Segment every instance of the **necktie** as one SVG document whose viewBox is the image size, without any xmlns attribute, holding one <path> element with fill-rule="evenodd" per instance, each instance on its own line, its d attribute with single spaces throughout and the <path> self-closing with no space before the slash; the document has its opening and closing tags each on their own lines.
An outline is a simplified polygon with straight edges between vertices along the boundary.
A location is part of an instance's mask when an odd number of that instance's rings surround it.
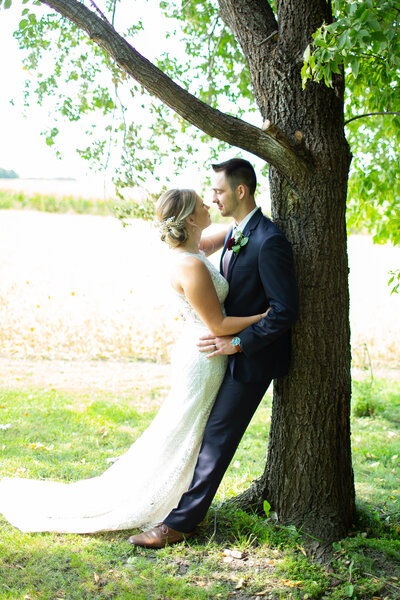
<svg viewBox="0 0 400 600">
<path fill-rule="evenodd" d="M 222 262 L 223 272 L 224 277 L 227 278 L 228 271 L 229 265 L 233 252 L 230 248 L 230 250 L 227 249 L 224 254 Z M 232 238 L 234 236 L 237 230 L 237 227 L 234 227 L 234 228 L 231 235 Z"/>
<path fill-rule="evenodd" d="M 222 265 L 223 267 L 223 274 L 226 280 L 227 276 L 228 270 L 232 254 L 232 250 L 229 250 L 227 249 L 223 257 Z"/>
</svg>

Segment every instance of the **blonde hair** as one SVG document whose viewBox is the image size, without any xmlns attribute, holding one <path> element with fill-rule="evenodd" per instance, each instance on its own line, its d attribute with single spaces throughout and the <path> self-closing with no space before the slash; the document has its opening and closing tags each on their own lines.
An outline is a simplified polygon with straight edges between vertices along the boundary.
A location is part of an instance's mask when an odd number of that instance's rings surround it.
<svg viewBox="0 0 400 600">
<path fill-rule="evenodd" d="M 188 238 L 188 234 L 186 222 L 186 218 L 194 213 L 197 200 L 197 195 L 195 191 L 190 189 L 172 189 L 163 193 L 158 200 L 156 206 L 156 214 L 158 221 L 161 236 L 161 240 L 166 242 L 170 247 L 176 247 L 184 243 Z"/>
</svg>

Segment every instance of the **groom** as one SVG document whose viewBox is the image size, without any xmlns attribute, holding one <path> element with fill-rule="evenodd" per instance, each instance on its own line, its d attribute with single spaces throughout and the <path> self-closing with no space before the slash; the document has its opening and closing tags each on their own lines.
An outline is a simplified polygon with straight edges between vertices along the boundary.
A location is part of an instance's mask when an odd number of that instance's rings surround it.
<svg viewBox="0 0 400 600">
<path fill-rule="evenodd" d="M 285 236 L 271 220 L 264 216 L 255 203 L 256 175 L 249 161 L 236 158 L 212 166 L 214 171 L 213 189 L 214 201 L 222 216 L 234 218 L 236 225 L 226 238 L 221 260 L 221 271 L 229 282 L 229 293 L 225 301 L 226 315 L 242 316 L 262 313 L 270 306 L 268 314 L 257 323 L 233 336 L 216 337 L 210 334 L 199 341 L 200 351 L 208 353 L 209 361 L 217 354 L 230 355 L 227 371 L 206 426 L 202 444 L 190 487 L 183 495 L 177 507 L 165 518 L 164 522 L 141 534 L 129 537 L 129 541 L 137 546 L 160 548 L 191 536 L 196 525 L 203 520 L 226 470 L 251 419 L 273 378 L 285 376 L 288 370 L 290 349 L 290 328 L 298 317 L 298 292 L 291 248 Z"/>
</svg>

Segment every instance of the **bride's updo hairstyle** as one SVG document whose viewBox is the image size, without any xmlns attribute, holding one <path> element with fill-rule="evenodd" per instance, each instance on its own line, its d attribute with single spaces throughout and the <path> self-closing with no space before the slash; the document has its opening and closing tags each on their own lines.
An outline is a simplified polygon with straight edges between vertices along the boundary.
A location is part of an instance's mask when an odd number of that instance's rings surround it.
<svg viewBox="0 0 400 600">
<path fill-rule="evenodd" d="M 173 189 L 167 191 L 160 196 L 156 205 L 156 214 L 158 221 L 161 236 L 161 240 L 166 242 L 170 247 L 174 248 L 184 243 L 188 238 L 188 234 L 186 222 L 186 218 L 194 213 L 197 200 L 197 195 L 195 191 L 190 189 Z"/>
</svg>

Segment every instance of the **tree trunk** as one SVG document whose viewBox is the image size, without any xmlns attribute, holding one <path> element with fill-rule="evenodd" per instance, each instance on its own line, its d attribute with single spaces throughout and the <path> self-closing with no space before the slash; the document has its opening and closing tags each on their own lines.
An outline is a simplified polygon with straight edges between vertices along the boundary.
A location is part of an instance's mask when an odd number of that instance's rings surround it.
<svg viewBox="0 0 400 600">
<path fill-rule="evenodd" d="M 313 169 L 296 177 L 297 187 L 291 187 L 279 171 L 270 166 L 270 182 L 273 218 L 286 234 L 293 248 L 300 290 L 301 316 L 293 331 L 292 363 L 289 375 L 275 382 L 267 464 L 263 476 L 238 499 L 243 508 L 267 498 L 282 523 L 293 523 L 304 531 L 324 541 L 331 541 L 344 536 L 354 519 L 354 487 L 350 443 L 350 402 L 351 390 L 347 239 L 345 217 L 347 180 L 351 156 L 344 134 L 343 109 L 343 77 L 338 75 L 331 90 L 323 84 L 309 84 L 302 90 L 300 75 L 303 52 L 311 39 L 311 35 L 322 22 L 331 20 L 326 1 L 300 2 L 278 2 L 278 36 L 265 42 L 271 47 L 262 65 L 249 50 L 252 45 L 243 32 L 249 30 L 250 15 L 238 10 L 238 2 L 222 0 L 223 16 L 238 35 L 248 62 L 255 93 L 262 115 L 291 138 L 306 144 L 312 155 Z M 269 19 L 265 36 L 271 35 L 274 26 Z M 260 34 L 256 21 L 257 39 Z M 242 28 L 246 19 L 247 29 Z"/>
</svg>

